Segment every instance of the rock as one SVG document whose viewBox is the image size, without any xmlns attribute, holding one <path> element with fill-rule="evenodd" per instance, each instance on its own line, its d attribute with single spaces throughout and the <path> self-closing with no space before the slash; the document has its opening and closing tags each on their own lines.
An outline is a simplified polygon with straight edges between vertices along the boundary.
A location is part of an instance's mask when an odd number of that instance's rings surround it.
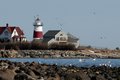
<svg viewBox="0 0 120 80">
<path fill-rule="evenodd" d="M 120 80 L 120 67 L 113 67 L 115 68 L 103 66 L 98 67 L 94 66 L 88 68 L 84 67 L 67 66 L 59 66 L 53 65 L 41 64 L 33 62 L 32 63 L 26 62 L 25 63 L 21 62 L 12 62 L 5 60 L 0 60 L 0 68 L 1 66 L 0 73 L 0 80 Z M 6 68 L 3 68 L 4 67 Z"/>
<path fill-rule="evenodd" d="M 28 76 L 26 74 L 22 73 L 17 73 L 19 74 L 15 75 L 14 80 L 27 80 L 28 78 Z"/>
<path fill-rule="evenodd" d="M 1 62 L 0 65 L 0 69 L 3 70 L 8 68 L 8 64 L 4 62 Z"/>
<path fill-rule="evenodd" d="M 35 74 L 33 71 L 29 69 L 27 73 L 27 74 L 33 78 L 35 78 L 35 79 L 39 77 L 36 75 Z"/>
<path fill-rule="evenodd" d="M 106 79 L 101 75 L 97 75 L 96 80 L 108 80 Z"/>
<path fill-rule="evenodd" d="M 8 69 L 12 69 L 11 70 L 15 69 L 15 66 L 12 62 L 10 65 L 9 63 Z"/>
<path fill-rule="evenodd" d="M 91 80 L 97 80 L 96 77 L 96 75 L 92 73 L 90 73 L 89 76 Z"/>
<path fill-rule="evenodd" d="M 14 76 L 17 74 L 13 71 L 8 69 L 4 71 L 0 70 L 0 80 L 14 80 Z"/>
</svg>

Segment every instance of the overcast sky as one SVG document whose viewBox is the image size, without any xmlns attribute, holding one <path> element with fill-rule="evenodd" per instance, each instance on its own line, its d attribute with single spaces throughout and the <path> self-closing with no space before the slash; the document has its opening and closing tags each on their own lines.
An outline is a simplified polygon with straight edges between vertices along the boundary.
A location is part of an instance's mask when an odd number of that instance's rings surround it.
<svg viewBox="0 0 120 80">
<path fill-rule="evenodd" d="M 0 26 L 5 25 L 7 22 L 10 25 L 20 26 L 23 30 L 28 40 L 32 40 L 33 34 L 33 28 L 34 16 L 40 15 L 39 16 L 44 25 L 43 27 L 44 33 L 48 30 L 51 29 L 61 29 L 66 32 L 69 32 L 79 38 L 80 38 L 80 41 L 81 45 L 89 45 L 97 47 L 102 47 L 113 48 L 120 47 L 120 35 L 119 37 L 120 31 L 120 0 L 0 0 Z"/>
</svg>

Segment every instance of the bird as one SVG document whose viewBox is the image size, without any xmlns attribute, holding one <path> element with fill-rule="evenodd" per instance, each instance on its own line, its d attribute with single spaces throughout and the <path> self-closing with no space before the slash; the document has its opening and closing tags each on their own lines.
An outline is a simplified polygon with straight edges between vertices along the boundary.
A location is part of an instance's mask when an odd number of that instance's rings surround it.
<svg viewBox="0 0 120 80">
<path fill-rule="evenodd" d="M 84 62 L 86 60 L 82 59 L 79 59 L 79 62 Z"/>
<path fill-rule="evenodd" d="M 96 61 L 96 58 L 94 58 L 93 61 Z"/>
<path fill-rule="evenodd" d="M 69 66 L 72 66 L 72 64 L 69 64 Z"/>
</svg>

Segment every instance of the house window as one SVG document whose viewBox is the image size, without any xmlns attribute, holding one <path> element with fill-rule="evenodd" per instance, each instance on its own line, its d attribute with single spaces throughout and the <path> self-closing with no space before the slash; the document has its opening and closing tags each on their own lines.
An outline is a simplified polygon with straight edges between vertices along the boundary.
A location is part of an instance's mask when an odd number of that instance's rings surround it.
<svg viewBox="0 0 120 80">
<path fill-rule="evenodd" d="M 5 36 L 8 36 L 8 31 L 6 31 L 4 32 Z"/>
<path fill-rule="evenodd" d="M 9 42 L 10 41 L 6 36 L 4 39 L 5 42 Z"/>
<path fill-rule="evenodd" d="M 66 39 L 67 38 L 63 37 L 63 40 L 66 41 Z"/>
<path fill-rule="evenodd" d="M 58 38 L 57 36 L 56 41 L 59 41 L 59 37 Z"/>
<path fill-rule="evenodd" d="M 64 37 L 60 37 L 60 41 L 66 41 L 66 38 Z"/>
<path fill-rule="evenodd" d="M 60 36 L 63 36 L 63 34 L 60 34 Z"/>
</svg>

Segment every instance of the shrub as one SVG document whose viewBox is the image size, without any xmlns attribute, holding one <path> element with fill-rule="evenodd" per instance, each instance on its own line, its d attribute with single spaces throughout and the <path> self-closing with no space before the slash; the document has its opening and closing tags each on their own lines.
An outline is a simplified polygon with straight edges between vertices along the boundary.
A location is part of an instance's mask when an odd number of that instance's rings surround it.
<svg viewBox="0 0 120 80">
<path fill-rule="evenodd" d="M 21 42 L 23 43 L 19 43 L 19 49 L 22 50 L 27 50 L 31 49 L 31 43 L 27 42 Z"/>
<path fill-rule="evenodd" d="M 5 44 L 1 43 L 0 44 L 0 49 L 5 49 Z"/>
<path fill-rule="evenodd" d="M 119 47 L 116 47 L 116 50 L 120 50 Z"/>
<path fill-rule="evenodd" d="M 3 46 L 4 44 L 4 49 L 9 50 L 9 49 L 13 49 L 18 50 L 19 48 L 17 43 L 4 43 Z"/>
<path fill-rule="evenodd" d="M 44 50 L 48 49 L 47 45 L 43 43 L 39 42 L 40 43 L 36 42 L 30 42 L 32 43 L 28 42 L 21 42 L 17 43 L 0 43 L 0 49 L 6 49 L 7 50 L 12 49 L 19 50 L 17 49 L 24 50 L 28 50 L 32 49 L 37 50 Z"/>
<path fill-rule="evenodd" d="M 60 44 L 54 43 L 48 46 L 47 45 L 47 44 L 39 42 L 30 42 L 32 43 L 28 42 L 22 42 L 18 43 L 0 43 L 0 49 L 6 49 L 7 50 L 11 49 L 20 50 L 18 49 L 23 50 L 32 50 L 30 49 L 37 50 L 47 50 L 49 46 L 49 49 L 58 50 L 74 50 L 75 48 L 76 47 L 72 44 Z"/>
<path fill-rule="evenodd" d="M 31 42 L 31 49 L 38 50 L 43 50 L 48 49 L 46 44 L 42 43 L 33 42 L 32 44 Z"/>
<path fill-rule="evenodd" d="M 58 44 L 57 43 L 53 43 L 48 46 L 49 48 L 50 49 L 54 49 L 55 51 L 58 47 Z"/>
<path fill-rule="evenodd" d="M 75 48 L 76 47 L 72 44 L 60 44 L 54 43 L 50 45 L 49 48 L 49 49 L 60 50 L 74 50 Z"/>
</svg>

